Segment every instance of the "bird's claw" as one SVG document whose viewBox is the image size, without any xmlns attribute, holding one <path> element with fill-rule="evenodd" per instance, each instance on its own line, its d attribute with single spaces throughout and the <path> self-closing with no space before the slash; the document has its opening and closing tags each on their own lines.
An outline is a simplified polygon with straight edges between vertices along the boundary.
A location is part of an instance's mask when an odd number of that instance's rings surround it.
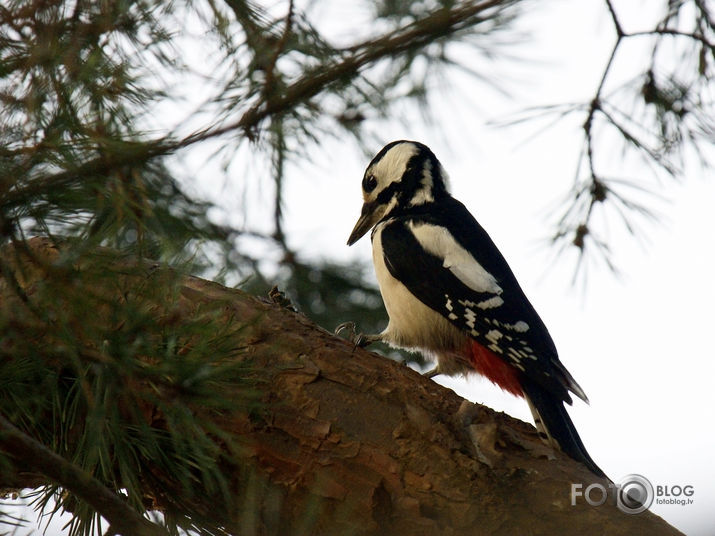
<svg viewBox="0 0 715 536">
<path fill-rule="evenodd" d="M 357 347 L 362 347 L 366 346 L 372 342 L 369 337 L 362 333 L 357 333 L 355 323 L 351 321 L 347 321 L 340 324 L 335 328 L 334 333 L 339 336 L 343 330 L 348 330 L 347 340 L 351 341 Z"/>
<path fill-rule="evenodd" d="M 351 330 L 350 331 L 350 336 L 354 338 L 356 331 L 356 327 L 354 322 L 350 321 L 346 321 L 338 325 L 334 330 L 334 335 L 340 335 L 341 332 L 347 329 Z"/>
</svg>

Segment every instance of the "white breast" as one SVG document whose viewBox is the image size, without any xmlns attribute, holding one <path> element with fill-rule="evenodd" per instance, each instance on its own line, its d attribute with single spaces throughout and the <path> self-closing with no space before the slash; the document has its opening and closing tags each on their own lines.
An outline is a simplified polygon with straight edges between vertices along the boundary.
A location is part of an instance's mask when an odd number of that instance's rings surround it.
<svg viewBox="0 0 715 536">
<path fill-rule="evenodd" d="M 440 314 L 419 301 L 403 284 L 392 276 L 385 264 L 381 239 L 381 233 L 386 223 L 378 224 L 372 237 L 374 266 L 381 293 L 389 318 L 388 326 L 381 334 L 383 340 L 392 345 L 404 348 L 427 350 L 439 356 L 442 362 L 441 355 L 464 349 L 468 338 Z"/>
</svg>

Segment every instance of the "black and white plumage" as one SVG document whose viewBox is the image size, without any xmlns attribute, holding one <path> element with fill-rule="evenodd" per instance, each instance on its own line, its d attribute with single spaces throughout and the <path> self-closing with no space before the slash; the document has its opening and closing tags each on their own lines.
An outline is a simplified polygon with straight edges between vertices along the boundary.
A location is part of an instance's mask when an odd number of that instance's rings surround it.
<svg viewBox="0 0 715 536">
<path fill-rule="evenodd" d="M 572 403 L 570 392 L 587 402 L 586 395 L 560 361 L 548 331 L 522 290 L 507 263 L 489 236 L 464 206 L 449 194 L 447 175 L 431 150 L 418 142 L 400 140 L 388 144 L 369 163 L 362 182 L 364 202 L 360 217 L 348 240 L 350 246 L 372 229 L 373 260 L 381 292 L 389 317 L 388 326 L 381 334 L 363 338 L 369 342 L 380 340 L 397 347 L 417 349 L 438 361 L 436 373 L 459 374 L 478 372 L 512 394 L 525 397 L 533 413 L 537 429 L 544 440 L 586 465 L 596 475 L 605 476 L 587 453 L 564 406 Z"/>
</svg>

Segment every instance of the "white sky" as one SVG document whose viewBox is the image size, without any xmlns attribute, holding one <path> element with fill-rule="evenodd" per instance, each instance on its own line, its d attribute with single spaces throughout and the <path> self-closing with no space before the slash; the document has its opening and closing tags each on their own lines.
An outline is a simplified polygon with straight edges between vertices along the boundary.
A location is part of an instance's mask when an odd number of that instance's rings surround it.
<svg viewBox="0 0 715 536">
<path fill-rule="evenodd" d="M 494 65 L 494 76 L 503 79 L 513 98 L 509 99 L 462 75 L 451 78 L 448 93 L 436 93 L 432 112 L 440 129 L 425 126 L 414 112 L 406 123 L 383 122 L 373 127 L 385 143 L 400 138 L 415 139 L 430 146 L 450 175 L 453 194 L 471 210 L 503 252 L 556 342 L 562 360 L 588 394 L 591 406 L 576 402 L 570 413 L 591 456 L 615 482 L 630 473 L 641 473 L 655 485 L 693 485 L 693 505 L 655 505 L 650 509 L 690 536 L 711 536 L 715 531 L 715 465 L 712 460 L 715 444 L 711 413 L 715 406 L 713 329 L 715 293 L 714 176 L 692 164 L 682 184 L 652 182 L 647 168 L 621 161 L 621 154 L 614 152 L 608 170 L 626 168 L 631 176 L 644 177 L 665 200 L 650 204 L 665 216 L 659 225 L 643 222 L 647 243 L 635 242 L 620 225 L 611 224 L 609 236 L 621 277 L 617 278 L 600 264 L 589 271 L 585 286 L 572 286 L 573 262 L 568 257 L 554 259 L 541 241 L 553 232 L 549 210 L 571 187 L 580 144 L 582 116 L 574 116 L 526 143 L 539 124 L 500 129 L 486 125 L 489 120 L 500 120 L 529 106 L 589 100 L 593 95 L 614 38 L 603 0 L 531 2 L 521 28 L 533 32 L 526 44 L 510 51 L 528 61 Z M 328 258 L 366 262 L 371 258 L 369 239 L 349 248 L 344 244 L 361 207 L 360 182 L 367 161 L 352 144 L 332 139 L 312 151 L 314 163 L 291 168 L 286 196 L 286 223 L 291 245 L 306 258 Z M 440 377 L 436 380 L 464 397 L 531 422 L 525 401 L 506 395 L 478 377 L 467 380 Z M 198 187 L 236 213 L 243 213 L 241 177 L 228 184 L 215 180 L 217 170 L 196 165 Z M 661 2 L 622 0 L 633 12 L 623 14 L 627 31 L 646 27 L 654 4 L 660 14 Z M 338 12 L 344 24 L 358 24 L 346 2 L 335 2 L 321 14 L 329 18 Z M 631 49 L 616 74 L 628 78 L 632 63 L 643 59 L 642 51 Z M 270 190 L 253 192 L 253 196 L 269 200 Z"/>
</svg>

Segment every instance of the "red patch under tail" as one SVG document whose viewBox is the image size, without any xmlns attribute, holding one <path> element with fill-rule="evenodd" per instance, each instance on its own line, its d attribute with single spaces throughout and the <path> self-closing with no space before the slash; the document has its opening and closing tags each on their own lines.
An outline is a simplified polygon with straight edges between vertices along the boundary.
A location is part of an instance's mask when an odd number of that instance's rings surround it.
<svg viewBox="0 0 715 536">
<path fill-rule="evenodd" d="M 475 341 L 470 341 L 467 354 L 476 371 L 506 391 L 518 397 L 523 397 L 523 393 L 518 376 L 518 371 L 512 366 L 508 364 L 495 353 Z"/>
</svg>

